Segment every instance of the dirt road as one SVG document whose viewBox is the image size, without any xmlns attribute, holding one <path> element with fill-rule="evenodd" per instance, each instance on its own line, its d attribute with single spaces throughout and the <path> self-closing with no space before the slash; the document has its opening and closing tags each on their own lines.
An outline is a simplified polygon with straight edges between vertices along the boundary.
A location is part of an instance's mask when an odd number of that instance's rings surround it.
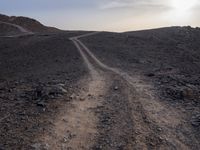
<svg viewBox="0 0 200 150">
<path fill-rule="evenodd" d="M 97 150 L 108 150 L 173 149 L 183 150 L 188 149 L 196 150 L 200 148 L 200 109 L 199 105 L 200 91 L 200 73 L 199 69 L 200 63 L 199 42 L 200 30 L 187 27 L 180 28 L 176 27 L 146 31 L 125 33 L 70 31 L 48 32 L 52 29 L 39 25 L 38 29 L 33 25 L 34 33 L 18 25 L 8 22 L 0 22 L 2 32 L 0 38 L 0 99 L 1 103 L 0 112 L 0 149 L 15 149 L 82 150 L 92 149 Z"/>
<path fill-rule="evenodd" d="M 198 148 L 198 142 L 192 135 L 188 136 L 183 132 L 190 130 L 190 126 L 185 121 L 185 116 L 180 112 L 182 111 L 172 107 L 166 103 L 161 101 L 152 90 L 152 85 L 148 84 L 139 76 L 131 76 L 117 68 L 110 67 L 102 62 L 91 52 L 89 48 L 80 41 L 81 38 L 99 33 L 97 32 L 87 34 L 70 38 L 82 56 L 84 62 L 90 72 L 90 76 L 81 80 L 79 84 L 81 90 L 72 95 L 72 108 L 63 107 L 60 116 L 55 122 L 55 127 L 52 133 L 47 134 L 43 138 L 44 143 L 46 143 L 50 149 L 72 149 L 76 150 L 81 149 L 103 149 L 107 150 L 128 149 L 188 149 Z M 190 145 L 189 141 L 192 141 L 197 144 L 193 145 Z M 181 125 L 182 130 L 178 129 Z"/>
</svg>

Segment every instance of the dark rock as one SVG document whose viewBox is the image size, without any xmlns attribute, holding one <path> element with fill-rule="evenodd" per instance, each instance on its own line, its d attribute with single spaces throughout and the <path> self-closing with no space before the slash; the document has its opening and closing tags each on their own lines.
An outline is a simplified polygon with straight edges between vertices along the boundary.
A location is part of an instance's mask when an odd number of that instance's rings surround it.
<svg viewBox="0 0 200 150">
<path fill-rule="evenodd" d="M 44 107 L 46 106 L 46 103 L 42 101 L 38 101 L 40 102 L 37 102 L 37 106 Z"/>
<path fill-rule="evenodd" d="M 86 99 L 82 97 L 81 96 L 80 101 L 84 101 Z"/>
<path fill-rule="evenodd" d="M 41 100 L 46 99 L 44 100 L 51 98 L 49 99 L 53 99 L 62 95 L 65 93 L 67 93 L 67 91 L 60 85 L 54 85 L 52 86 L 41 86 L 37 87 L 34 93 L 34 99 L 39 99 Z"/>
<path fill-rule="evenodd" d="M 169 87 L 165 89 L 166 94 L 172 98 L 173 99 L 177 99 L 175 100 L 179 99 L 177 100 L 183 100 L 184 96 L 183 95 L 183 91 L 174 87 Z"/>
<path fill-rule="evenodd" d="M 149 77 L 154 77 L 156 75 L 153 73 L 149 73 L 145 75 Z"/>
<path fill-rule="evenodd" d="M 158 131 L 162 131 L 162 128 L 158 127 L 157 129 Z"/>
<path fill-rule="evenodd" d="M 38 99 L 42 97 L 43 93 L 42 95 L 43 91 L 43 87 L 42 86 L 38 86 L 35 91 L 34 95 L 34 99 Z"/>
<path fill-rule="evenodd" d="M 191 124 L 195 127 L 200 127 L 200 114 L 199 114 L 195 116 L 194 116 L 191 121 Z"/>
<path fill-rule="evenodd" d="M 189 99 L 194 98 L 195 98 L 195 91 L 192 89 L 188 88 L 185 88 L 182 90 L 182 94 L 184 98 L 191 98 Z"/>
<path fill-rule="evenodd" d="M 70 99 L 75 99 L 76 97 L 75 93 L 74 95 L 73 93 L 70 97 Z"/>
<path fill-rule="evenodd" d="M 56 85 L 57 86 L 53 86 L 46 89 L 46 93 L 49 95 L 51 95 L 58 96 L 59 94 L 62 95 L 65 93 L 67 93 L 67 92 L 62 86 Z"/>
<path fill-rule="evenodd" d="M 116 86 L 115 85 L 114 90 L 118 90 L 119 88 L 120 87 Z"/>
</svg>

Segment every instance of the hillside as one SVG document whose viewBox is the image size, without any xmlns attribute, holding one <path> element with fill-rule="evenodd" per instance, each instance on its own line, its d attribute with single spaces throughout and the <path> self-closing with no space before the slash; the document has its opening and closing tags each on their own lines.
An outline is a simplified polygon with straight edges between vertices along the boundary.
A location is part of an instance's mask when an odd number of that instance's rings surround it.
<svg viewBox="0 0 200 150">
<path fill-rule="evenodd" d="M 6 22 L 14 24 L 19 25 L 28 30 L 34 32 L 54 32 L 59 31 L 58 29 L 51 27 L 47 27 L 42 24 L 34 19 L 28 18 L 29 17 L 24 17 L 8 16 L 0 14 L 0 21 L 5 22 Z"/>
<path fill-rule="evenodd" d="M 20 32 L 16 27 L 10 26 L 6 24 L 2 23 L 0 23 L 0 36 L 11 35 L 15 34 L 19 34 Z"/>
<path fill-rule="evenodd" d="M 200 65 L 200 28 L 182 27 L 168 27 L 166 28 L 156 29 L 123 33 L 116 33 L 102 32 L 92 36 L 81 38 L 81 39 L 98 59 L 105 64 L 129 74 L 128 81 L 132 78 L 135 89 L 142 90 L 138 99 L 146 95 L 147 99 L 148 100 L 131 100 L 136 102 L 135 105 L 141 109 L 137 109 L 145 117 L 139 121 L 139 125 L 144 127 L 141 132 L 139 128 L 138 143 L 143 142 L 142 141 L 148 145 L 148 141 L 154 142 L 150 144 L 149 149 L 166 148 L 173 149 L 172 146 L 176 149 L 199 149 L 200 130 L 200 69 L 199 71 Z M 156 132 L 152 132 L 148 129 L 158 125 L 163 129 L 160 133 Z M 163 136 L 174 139 L 173 142 L 159 140 L 160 135 L 162 138 Z M 155 97 L 153 99 L 158 99 L 159 105 L 155 104 L 151 97 Z M 183 145 L 182 146 L 178 145 L 180 141 Z M 174 137 L 178 138 L 176 143 Z M 153 120 L 154 117 L 158 119 Z M 150 134 L 151 138 L 147 136 Z"/>
</svg>

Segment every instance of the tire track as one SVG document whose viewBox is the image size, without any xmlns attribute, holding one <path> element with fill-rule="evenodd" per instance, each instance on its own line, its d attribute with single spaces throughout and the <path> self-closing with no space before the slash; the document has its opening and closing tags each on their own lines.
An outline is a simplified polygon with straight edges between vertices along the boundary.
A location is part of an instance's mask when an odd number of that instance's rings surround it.
<svg viewBox="0 0 200 150">
<path fill-rule="evenodd" d="M 98 126 L 98 134 L 96 140 L 96 145 L 95 143 L 92 149 L 126 149 L 132 147 L 133 147 L 133 119 L 130 113 L 131 112 L 131 108 L 129 105 L 128 99 L 128 95 L 125 90 L 127 85 L 117 76 L 111 72 L 106 70 L 102 68 L 96 67 L 95 63 L 91 57 L 91 56 L 86 53 L 84 49 L 83 45 L 79 44 L 77 38 L 75 37 L 76 38 L 71 38 L 71 39 L 79 50 L 81 54 L 89 68 L 95 69 L 94 68 L 94 66 L 101 74 L 107 78 L 106 83 L 105 91 L 104 95 L 101 95 L 101 98 L 103 98 L 102 102 L 102 106 L 96 108 L 96 116 L 98 116 L 99 122 L 97 126 Z M 88 65 L 88 60 L 85 59 L 85 56 L 89 58 L 92 63 L 93 61 L 93 65 Z M 97 34 L 97 32 L 90 34 L 86 34 L 89 35 Z M 114 90 L 116 87 L 120 87 L 120 89 Z"/>
<path fill-rule="evenodd" d="M 80 46 L 77 42 L 72 40 L 74 44 L 80 53 L 86 66 L 88 67 L 89 72 L 91 76 L 83 78 L 78 84 L 81 90 L 71 96 L 72 100 L 71 102 L 71 106 L 66 107 L 62 108 L 58 118 L 54 122 L 54 127 L 50 133 L 46 134 L 43 138 L 43 143 L 47 144 L 51 150 L 60 149 L 84 150 L 90 149 L 94 144 L 97 133 L 97 129 L 98 119 L 95 114 L 94 110 L 102 105 L 102 97 L 99 95 L 104 95 L 106 88 L 106 77 L 100 74 L 94 67 L 90 62 Z"/>
<path fill-rule="evenodd" d="M 89 36 L 99 33 L 100 32 L 95 32 L 88 34 L 79 36 L 71 38 L 71 39 L 76 45 L 80 45 L 82 52 L 88 55 L 93 62 L 102 69 L 113 73 L 128 83 L 127 91 L 133 91 L 129 93 L 129 101 L 128 105 L 132 108 L 130 113 L 131 113 L 134 121 L 135 139 L 135 149 L 146 149 L 159 147 L 164 148 L 168 147 L 169 148 L 188 149 L 188 146 L 184 143 L 184 138 L 185 138 L 189 138 L 181 133 L 180 132 L 180 136 L 185 136 L 183 138 L 177 137 L 176 129 L 184 122 L 184 115 L 180 116 L 180 112 L 174 108 L 160 101 L 151 90 L 151 85 L 146 83 L 138 76 L 131 76 L 124 72 L 119 69 L 110 67 L 103 63 L 90 51 L 88 47 L 79 40 L 79 38 L 83 38 Z"/>
</svg>

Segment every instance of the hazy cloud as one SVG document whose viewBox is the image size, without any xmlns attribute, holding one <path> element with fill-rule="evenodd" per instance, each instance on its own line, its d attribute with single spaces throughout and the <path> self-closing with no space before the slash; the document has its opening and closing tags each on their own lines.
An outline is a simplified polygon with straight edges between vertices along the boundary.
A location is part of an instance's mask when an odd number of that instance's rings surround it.
<svg viewBox="0 0 200 150">
<path fill-rule="evenodd" d="M 126 8 L 137 8 L 135 7 L 139 8 L 142 7 L 149 8 L 147 7 L 152 8 L 156 8 L 161 7 L 166 8 L 167 6 L 167 5 L 164 1 L 156 0 L 103 0 L 102 3 L 101 3 L 99 8 L 102 9 L 109 9 Z"/>
<path fill-rule="evenodd" d="M 112 2 L 109 2 L 100 6 L 101 9 L 109 9 L 116 8 L 127 7 L 130 5 L 128 3 L 124 2 L 114 1 L 110 1 Z"/>
</svg>

